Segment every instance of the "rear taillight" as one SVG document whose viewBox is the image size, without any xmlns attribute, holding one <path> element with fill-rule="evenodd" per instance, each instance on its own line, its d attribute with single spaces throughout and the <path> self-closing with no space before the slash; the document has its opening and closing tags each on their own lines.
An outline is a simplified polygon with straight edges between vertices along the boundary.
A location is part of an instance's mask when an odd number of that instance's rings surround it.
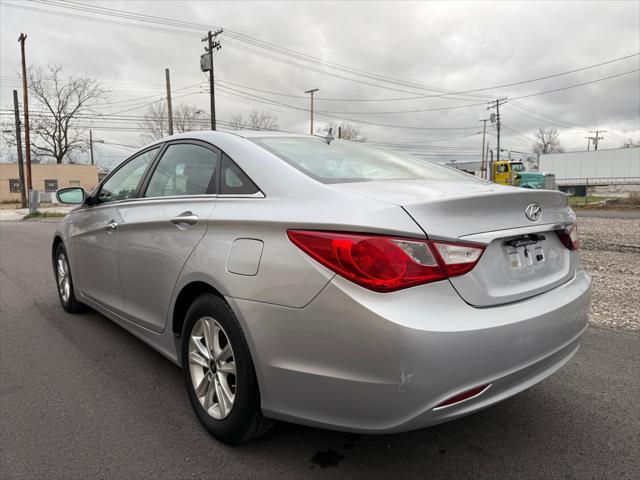
<svg viewBox="0 0 640 480">
<path fill-rule="evenodd" d="M 580 240 L 578 235 L 578 231 L 577 224 L 572 224 L 571 226 L 563 230 L 556 231 L 559 238 L 563 244 L 570 250 L 578 250 L 580 247 Z"/>
<path fill-rule="evenodd" d="M 380 292 L 387 292 L 444 279 L 470 271 L 478 261 L 484 249 L 480 246 L 463 244 L 372 235 L 349 233 L 295 230 L 290 230 L 287 234 L 293 243 L 320 263 L 345 278 L 369 289 Z"/>
</svg>

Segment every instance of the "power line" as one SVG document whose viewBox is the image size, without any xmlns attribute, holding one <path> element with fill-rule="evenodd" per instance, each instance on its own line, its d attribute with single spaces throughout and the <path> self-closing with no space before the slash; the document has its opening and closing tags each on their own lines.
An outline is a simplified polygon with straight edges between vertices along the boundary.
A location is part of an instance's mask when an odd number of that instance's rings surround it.
<svg viewBox="0 0 640 480">
<path fill-rule="evenodd" d="M 358 69 L 326 60 L 258 39 L 226 28 L 227 36 L 246 44 L 282 55 L 288 56 L 309 63 L 324 66 L 353 75 L 357 75 L 374 80 L 403 86 L 411 88 L 442 92 L 446 95 L 448 90 L 440 88 L 427 86 Z M 162 17 L 147 15 L 135 12 L 81 4 L 69 1 L 57 2 L 38 0 L 30 0 L 36 2 L 55 7 L 71 9 L 103 15 L 150 23 L 154 23 L 182 28 L 199 30 L 211 28 L 211 26 L 197 23 L 170 19 Z"/>
<path fill-rule="evenodd" d="M 485 102 L 481 102 L 479 103 L 475 103 L 442 107 L 426 109 L 403 110 L 397 111 L 367 112 L 333 111 L 322 111 L 322 113 L 343 114 L 365 114 L 369 115 L 392 114 L 418 113 L 461 108 L 466 108 L 485 104 Z M 618 74 L 600 78 L 590 81 L 571 85 L 560 88 L 533 93 L 510 98 L 509 100 L 515 100 L 553 93 L 579 87 L 616 78 L 640 71 L 640 69 L 636 69 Z"/>
<path fill-rule="evenodd" d="M 471 134 L 451 137 L 435 139 L 431 140 L 419 141 L 413 141 L 409 143 L 405 142 L 377 142 L 373 141 L 367 142 L 372 144 L 388 146 L 403 146 L 405 145 L 414 146 L 419 143 L 425 143 L 445 141 L 472 137 L 478 135 L 479 132 Z"/>
<path fill-rule="evenodd" d="M 521 85 L 579 72 L 617 62 L 638 56 L 640 52 L 591 65 L 567 71 L 543 76 L 531 79 L 479 88 L 470 90 L 453 91 L 444 95 L 455 94 L 461 94 L 473 92 L 484 91 Z M 424 99 L 422 98 L 437 98 L 444 94 L 438 94 L 436 95 L 424 95 L 409 97 L 381 98 L 373 99 L 362 99 L 330 98 L 318 97 L 317 100 L 329 101 L 362 102 L 394 101 Z M 258 89 L 244 85 L 239 85 L 227 81 L 226 83 L 248 89 L 270 94 L 295 98 L 303 98 L 305 97 Z M 611 78 L 615 77 L 607 77 L 606 79 Z"/>
<path fill-rule="evenodd" d="M 566 122 L 547 118 L 551 115 L 534 108 L 529 105 L 517 100 L 514 100 L 511 105 L 522 114 L 526 115 L 532 118 L 542 120 L 561 127 L 574 129 L 589 132 L 588 128 L 579 126 Z M 623 141 L 627 138 L 611 133 L 610 136 L 616 137 Z"/>
<path fill-rule="evenodd" d="M 266 50 L 307 62 L 329 67 L 337 70 L 382 82 L 405 86 L 410 88 L 435 91 L 440 92 L 436 95 L 421 96 L 412 98 L 426 98 L 432 96 L 467 95 L 471 93 L 525 84 L 574 73 L 610 64 L 640 55 L 640 52 L 578 68 L 525 80 L 480 88 L 459 91 L 455 91 L 434 87 L 427 86 L 366 71 L 322 59 L 271 43 L 231 30 L 227 30 L 227 34 L 236 40 Z M 88 5 L 70 1 L 58 2 L 39 0 L 30 1 L 56 7 L 76 10 L 131 20 L 189 29 L 198 29 L 209 28 L 207 25 L 171 19 L 128 11 Z M 398 101 L 397 97 L 387 101 Z M 128 25 L 136 25 L 131 23 L 124 22 Z M 20 6 L 12 4 L 7 5 L 19 7 Z M 373 86 L 385 88 L 380 85 Z M 49 9 L 44 12 L 51 12 Z"/>
<path fill-rule="evenodd" d="M 110 101 L 108 105 L 119 104 L 124 103 L 125 104 L 131 103 L 132 105 L 141 101 L 145 100 L 161 98 L 164 94 L 164 92 L 156 93 L 158 94 L 139 97 L 135 97 L 130 99 L 122 100 Z M 173 88 L 171 92 L 179 92 L 201 86 L 205 82 L 198 82 L 193 84 L 178 88 Z M 101 82 L 108 85 L 112 82 Z M 128 106 L 124 105 L 122 106 Z"/>
<path fill-rule="evenodd" d="M 424 109 L 419 109 L 392 111 L 364 112 L 360 111 L 342 111 L 320 110 L 316 113 L 331 116 L 336 114 L 343 115 L 377 115 L 396 114 L 419 113 L 466 108 L 485 105 L 485 102 L 474 103 Z M 640 68 L 629 71 L 596 79 L 590 81 L 566 86 L 559 88 L 518 96 L 508 99 L 511 100 L 516 100 L 553 93 L 583 86 L 624 76 L 640 71 Z M 259 98 L 265 98 L 231 87 L 224 87 L 228 90 L 234 91 Z M 282 104 L 283 103 L 272 99 L 267 99 L 271 101 Z M 290 105 L 293 108 L 299 108 Z M 361 119 L 361 123 L 365 123 Z"/>
<path fill-rule="evenodd" d="M 521 133 L 507 126 L 503 123 L 502 126 L 505 129 L 533 143 L 535 143 L 536 140 Z"/>
<path fill-rule="evenodd" d="M 118 25 L 130 26 L 138 28 L 156 29 L 175 34 L 191 35 L 191 33 L 185 31 L 142 25 L 128 22 L 124 22 L 65 12 L 60 12 L 34 7 L 9 3 L 5 3 L 7 6 L 58 15 L 66 17 L 71 16 L 93 21 L 117 24 Z M 260 53 L 248 48 L 251 53 L 255 53 L 266 58 L 271 58 L 298 66 L 309 70 L 347 80 L 380 88 L 415 94 L 416 92 L 369 83 L 319 70 L 312 67 L 303 65 L 270 55 L 265 52 Z M 29 1 L 41 3 L 50 6 L 68 8 L 70 7 L 40 0 L 29 0 Z M 201 25 L 197 28 L 207 28 L 209 27 Z M 132 17 L 131 20 L 144 20 Z M 125 18 L 129 18 L 121 15 L 116 15 Z M 74 8 L 77 10 L 83 8 Z M 231 43 L 229 47 L 233 48 Z"/>
<path fill-rule="evenodd" d="M 634 73 L 639 72 L 640 68 L 632 70 L 609 76 L 600 78 L 590 81 L 567 86 L 560 88 L 549 90 L 544 91 L 530 94 L 518 96 L 510 98 L 510 100 L 517 100 L 546 94 L 553 93 L 591 84 L 611 79 L 620 77 Z"/>
<path fill-rule="evenodd" d="M 617 61 L 620 61 L 637 55 L 639 54 L 634 54 L 610 60 L 578 69 L 571 70 L 566 72 L 561 72 L 557 74 L 547 75 L 547 76 L 529 80 L 530 81 L 536 81 L 544 78 L 548 78 L 565 74 L 568 74 L 576 71 L 585 70 L 589 68 L 593 68 Z M 555 92 L 588 84 L 622 75 L 634 72 L 626 72 L 621 74 L 580 84 L 565 87 L 558 89 L 541 92 L 514 98 L 526 98 L 532 96 Z M 363 101 L 397 101 L 403 98 L 391 98 L 389 99 L 328 99 L 326 100 Z M 462 105 L 452 106 L 455 108 L 464 108 L 467 106 L 472 106 L 472 104 L 467 105 Z M 424 98 L 429 96 L 422 95 L 418 97 L 404 97 L 405 99 L 414 98 Z M 166 30 L 172 33 L 188 33 L 183 31 Z M 118 22 L 121 24 L 131 26 L 140 26 L 129 23 Z M 199 28 L 202 26 L 194 23 L 191 28 Z M 521 84 L 529 81 L 513 82 L 517 84 Z M 345 112 L 346 115 L 350 115 L 355 114 L 352 112 Z M 492 87 L 483 87 L 487 89 L 499 87 L 498 86 Z M 380 124 L 380 126 L 391 126 L 388 124 Z M 56 13 L 48 10 L 43 11 L 50 13 Z M 367 124 L 374 125 L 374 122 L 367 122 Z M 359 121 L 358 119 L 350 119 L 353 121 Z M 135 107 L 130 110 L 125 111 L 130 111 L 136 109 Z M 381 112 L 378 114 L 383 114 L 388 112 Z M 364 124 L 364 120 L 359 122 Z M 39 2 L 43 4 L 47 2 Z M 455 93 L 454 91 L 449 93 Z M 436 109 L 432 110 L 436 112 Z M 369 115 L 371 112 L 367 112 Z M 405 113 L 411 113 L 410 111 Z M 619 138 L 623 137 L 618 136 Z"/>
<path fill-rule="evenodd" d="M 318 115 L 330 118 L 343 120 L 354 121 L 362 124 L 392 128 L 416 130 L 465 130 L 474 129 L 478 126 L 464 127 L 423 127 L 372 122 L 362 119 L 351 119 L 321 112 L 317 112 Z M 274 100 L 262 97 L 235 89 L 230 89 L 229 87 L 225 87 L 225 91 L 250 97 L 260 102 L 270 104 L 283 106 L 302 111 L 308 112 L 309 110 L 302 107 L 299 107 Z"/>
</svg>

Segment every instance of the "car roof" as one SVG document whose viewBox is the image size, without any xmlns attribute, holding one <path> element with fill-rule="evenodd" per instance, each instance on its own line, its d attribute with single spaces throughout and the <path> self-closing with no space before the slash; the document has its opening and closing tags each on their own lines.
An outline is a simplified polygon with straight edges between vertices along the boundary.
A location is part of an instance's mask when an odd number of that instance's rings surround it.
<svg viewBox="0 0 640 480">
<path fill-rule="evenodd" d="M 275 136 L 284 137 L 308 137 L 311 135 L 300 134 L 291 132 L 273 131 L 255 131 L 248 130 L 242 131 L 229 132 L 246 138 L 250 138 L 271 137 Z"/>
<path fill-rule="evenodd" d="M 279 136 L 284 137 L 308 137 L 311 135 L 307 135 L 277 131 L 254 131 L 250 130 L 224 131 L 200 130 L 202 131 L 191 131 L 164 137 L 152 143 L 159 143 L 182 138 L 198 139 L 215 143 L 215 141 L 225 137 L 234 136 L 248 139 L 255 138 Z"/>
</svg>

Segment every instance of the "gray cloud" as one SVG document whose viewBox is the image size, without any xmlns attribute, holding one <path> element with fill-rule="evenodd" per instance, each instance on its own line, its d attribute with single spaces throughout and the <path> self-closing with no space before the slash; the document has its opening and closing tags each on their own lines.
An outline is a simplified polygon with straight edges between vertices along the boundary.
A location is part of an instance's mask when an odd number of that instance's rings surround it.
<svg viewBox="0 0 640 480">
<path fill-rule="evenodd" d="M 96 5 L 205 24 L 218 25 L 282 46 L 365 71 L 443 89 L 466 90 L 514 82 L 581 67 L 640 51 L 640 3 L 635 1 L 491 2 L 242 2 L 111 1 Z M 171 68 L 173 90 L 206 80 L 198 69 L 204 31 L 167 32 L 150 27 L 141 28 L 79 18 L 68 14 L 49 14 L 24 7 L 66 12 L 36 3 L 13 0 L 1 2 L 2 46 L 0 102 L 4 109 L 11 102 L 11 89 L 18 87 L 17 68 L 20 54 L 16 40 L 20 31 L 28 32 L 28 60 L 30 64 L 61 63 L 68 72 L 85 72 L 102 80 L 111 90 L 112 111 L 124 110 L 140 97 L 164 94 L 164 68 Z M 637 140 L 640 132 L 638 73 L 595 84 L 506 104 L 501 112 L 504 124 L 527 138 L 504 130 L 504 146 L 519 150 L 531 148 L 528 140 L 540 126 L 559 129 L 564 146 L 570 149 L 584 148 L 586 131 L 597 128 L 609 130 L 601 147 L 618 147 L 627 137 Z M 319 87 L 319 98 L 379 98 L 411 95 L 348 81 L 286 63 L 249 53 L 230 38 L 222 36 L 223 49 L 216 55 L 216 75 L 220 80 L 271 91 L 301 96 L 306 89 Z M 578 73 L 514 87 L 500 88 L 457 100 L 434 98 L 396 102 L 332 102 L 319 100 L 315 108 L 321 111 L 373 112 L 377 111 L 425 109 L 480 102 L 491 96 L 515 97 L 592 80 L 640 67 L 640 56 Z M 484 106 L 421 113 L 377 115 L 355 114 L 342 117 L 398 125 L 438 127 L 480 126 L 478 120 L 489 115 Z M 221 88 L 218 95 L 219 117 L 224 120 L 254 107 L 273 110 L 284 130 L 307 132 L 308 112 L 270 106 L 237 97 Z M 466 131 L 433 132 L 361 125 L 362 133 L 370 140 L 395 141 L 427 140 L 459 136 Z M 103 139 L 133 145 L 140 144 L 139 132 L 99 131 L 100 121 L 96 121 L 97 130 Z M 176 90 L 175 101 L 195 104 L 208 111 L 207 95 L 204 86 L 185 91 L 194 93 L 184 97 Z M 479 146 L 481 139 L 477 136 L 440 143 L 462 149 Z M 306 109 L 309 100 L 253 93 Z M 552 122 L 580 127 L 574 130 Z M 318 116 L 320 125 L 331 118 Z M 126 113 L 140 116 L 144 109 Z M 109 155 L 123 155 L 119 150 L 109 151 Z M 339 73 L 319 66 L 324 72 Z M 364 82 L 379 83 L 359 77 Z"/>
</svg>

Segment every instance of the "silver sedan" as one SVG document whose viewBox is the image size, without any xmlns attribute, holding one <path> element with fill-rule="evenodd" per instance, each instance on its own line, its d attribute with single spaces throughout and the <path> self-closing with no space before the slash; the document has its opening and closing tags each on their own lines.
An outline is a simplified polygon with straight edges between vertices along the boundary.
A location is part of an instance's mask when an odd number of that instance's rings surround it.
<svg viewBox="0 0 640 480">
<path fill-rule="evenodd" d="M 208 431 L 224 442 L 239 443 L 266 432 L 276 419 L 352 432 L 389 433 L 421 428 L 477 411 L 528 388 L 557 371 L 574 355 L 586 326 L 591 278 L 578 266 L 576 218 L 564 193 L 496 185 L 446 167 L 357 143 L 318 137 L 263 133 L 192 132 L 158 140 L 123 162 L 91 193 L 72 187 L 57 191 L 60 202 L 79 204 L 59 225 L 52 242 L 52 261 L 62 308 L 73 313 L 89 306 L 113 320 L 183 368 L 187 392 L 196 415 Z"/>
</svg>

